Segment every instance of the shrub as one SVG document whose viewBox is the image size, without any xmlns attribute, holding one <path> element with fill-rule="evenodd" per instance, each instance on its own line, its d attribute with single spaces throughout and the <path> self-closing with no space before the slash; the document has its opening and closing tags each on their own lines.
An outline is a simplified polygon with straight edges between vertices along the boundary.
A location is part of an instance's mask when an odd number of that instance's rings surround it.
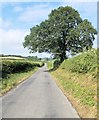
<svg viewBox="0 0 99 120">
<path fill-rule="evenodd" d="M 58 68 L 60 64 L 60 60 L 55 60 L 54 63 L 54 68 Z"/>
<path fill-rule="evenodd" d="M 41 65 L 38 63 L 34 63 L 30 61 L 21 61 L 23 60 L 19 61 L 21 60 L 16 60 L 12 61 L 14 60 L 6 61 L 8 60 L 3 60 L 2 63 L 2 69 L 0 70 L 2 73 L 2 78 L 6 78 L 10 75 L 8 74 L 16 73 L 25 72 L 35 68 L 35 67 L 39 67 L 43 66 L 43 62 Z"/>
<path fill-rule="evenodd" d="M 84 73 L 93 72 L 96 70 L 97 66 L 97 51 L 94 49 L 91 50 L 86 52 L 85 52 L 77 56 L 64 61 L 61 66 L 62 68 L 68 70 L 72 72 Z"/>
</svg>

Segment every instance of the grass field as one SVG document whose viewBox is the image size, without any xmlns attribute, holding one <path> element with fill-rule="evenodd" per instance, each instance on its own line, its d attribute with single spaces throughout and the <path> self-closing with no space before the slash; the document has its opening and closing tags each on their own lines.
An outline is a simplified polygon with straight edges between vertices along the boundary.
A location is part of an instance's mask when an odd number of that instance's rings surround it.
<svg viewBox="0 0 99 120">
<path fill-rule="evenodd" d="M 6 60 L 10 59 L 11 61 L 11 59 L 16 60 L 20 60 L 25 58 L 18 57 L 14 57 L 8 56 L 10 57 L 0 57 L 0 59 L 6 59 Z"/>
<path fill-rule="evenodd" d="M 92 118 L 96 117 L 97 113 L 97 51 L 93 49 L 92 50 L 81 54 L 81 55 L 76 56 L 76 57 L 65 60 L 59 67 L 59 68 L 51 72 L 56 82 L 66 95 L 78 112 L 81 117 L 84 118 Z M 52 68 L 52 65 L 54 65 L 50 63 L 50 64 L 48 63 L 49 68 L 53 69 Z"/>
</svg>

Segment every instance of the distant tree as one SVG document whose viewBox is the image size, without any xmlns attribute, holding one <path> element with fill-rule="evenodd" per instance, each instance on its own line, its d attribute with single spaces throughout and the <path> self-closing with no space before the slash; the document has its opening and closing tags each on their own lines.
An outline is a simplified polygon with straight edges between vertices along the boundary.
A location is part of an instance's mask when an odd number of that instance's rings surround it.
<svg viewBox="0 0 99 120">
<path fill-rule="evenodd" d="M 36 56 L 28 56 L 27 59 L 35 61 L 38 61 L 40 59 Z"/>
<path fill-rule="evenodd" d="M 82 20 L 79 13 L 74 9 L 71 7 L 68 6 L 64 7 L 59 7 L 58 9 L 52 10 L 53 11 L 49 14 L 48 19 L 40 23 L 40 25 L 38 25 L 30 29 L 30 34 L 25 37 L 25 40 L 23 44 L 25 48 L 26 46 L 30 51 L 31 52 L 46 52 L 51 53 L 56 57 L 54 58 L 59 58 L 61 62 L 68 57 L 67 54 L 67 52 L 72 53 L 70 54 L 82 52 L 84 49 L 88 49 L 92 47 L 94 39 L 95 39 L 94 35 L 98 33 L 97 32 L 88 20 Z"/>
<path fill-rule="evenodd" d="M 4 54 L 0 54 L 0 57 L 4 57 Z"/>
</svg>

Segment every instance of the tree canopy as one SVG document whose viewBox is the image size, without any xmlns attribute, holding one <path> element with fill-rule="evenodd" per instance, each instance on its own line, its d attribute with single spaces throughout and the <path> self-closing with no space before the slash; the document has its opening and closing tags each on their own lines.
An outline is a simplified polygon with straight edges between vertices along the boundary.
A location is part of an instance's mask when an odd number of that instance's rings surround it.
<svg viewBox="0 0 99 120">
<path fill-rule="evenodd" d="M 80 16 L 80 14 L 73 8 L 69 6 L 65 6 L 67 7 L 60 7 L 56 9 L 52 10 L 48 17 L 48 19 L 42 22 L 38 25 L 30 29 L 30 34 L 25 37 L 25 40 L 23 44 L 25 48 L 26 47 L 32 52 L 46 52 L 51 53 L 56 57 L 60 58 L 60 60 L 61 62 L 68 57 L 67 54 L 68 51 L 71 54 L 75 54 L 81 52 L 86 49 L 87 50 L 91 48 L 95 39 L 95 34 L 97 34 L 97 31 L 87 19 L 83 20 L 82 19 Z"/>
</svg>

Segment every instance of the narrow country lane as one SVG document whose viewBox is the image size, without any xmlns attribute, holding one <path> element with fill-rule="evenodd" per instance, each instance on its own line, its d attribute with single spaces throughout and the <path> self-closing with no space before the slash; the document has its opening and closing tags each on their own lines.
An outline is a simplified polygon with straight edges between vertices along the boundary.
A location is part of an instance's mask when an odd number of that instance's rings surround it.
<svg viewBox="0 0 99 120">
<path fill-rule="evenodd" d="M 5 118 L 79 118 L 76 111 L 72 106 L 71 104 L 58 87 L 54 81 L 51 76 L 47 71 L 47 69 L 46 64 L 45 66 L 41 68 L 32 76 L 28 79 L 12 90 L 5 95 L 2 99 L 2 117 Z"/>
</svg>

